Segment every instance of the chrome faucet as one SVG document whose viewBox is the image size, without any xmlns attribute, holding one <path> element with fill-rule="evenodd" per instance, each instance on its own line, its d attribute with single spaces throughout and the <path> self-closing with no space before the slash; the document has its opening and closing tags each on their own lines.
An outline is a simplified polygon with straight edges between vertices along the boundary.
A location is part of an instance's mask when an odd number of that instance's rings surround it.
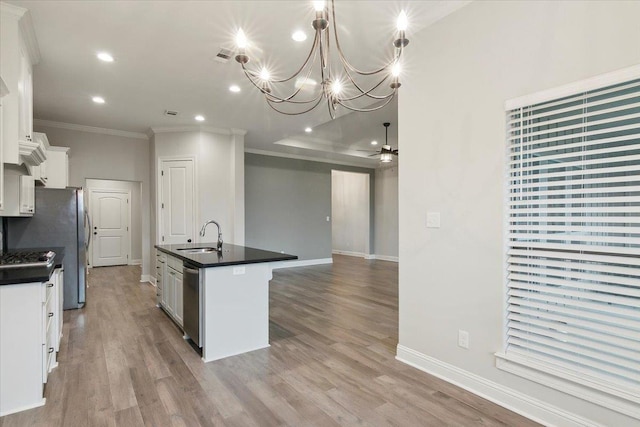
<svg viewBox="0 0 640 427">
<path fill-rule="evenodd" d="M 217 251 L 220 252 L 222 251 L 222 247 L 223 243 L 221 229 L 220 225 L 214 220 L 209 220 L 203 225 L 199 233 L 201 237 L 205 236 L 206 227 L 211 223 L 215 224 L 217 226 L 218 230 Z"/>
</svg>

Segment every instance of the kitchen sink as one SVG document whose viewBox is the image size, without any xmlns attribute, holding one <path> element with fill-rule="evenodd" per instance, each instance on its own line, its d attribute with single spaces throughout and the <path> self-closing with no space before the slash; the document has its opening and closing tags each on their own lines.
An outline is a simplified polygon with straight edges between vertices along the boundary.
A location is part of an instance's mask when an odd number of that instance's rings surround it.
<svg viewBox="0 0 640 427">
<path fill-rule="evenodd" d="M 216 248 L 212 247 L 201 247 L 197 248 L 185 248 L 177 249 L 177 252 L 178 251 L 189 254 L 208 253 L 217 252 Z"/>
</svg>

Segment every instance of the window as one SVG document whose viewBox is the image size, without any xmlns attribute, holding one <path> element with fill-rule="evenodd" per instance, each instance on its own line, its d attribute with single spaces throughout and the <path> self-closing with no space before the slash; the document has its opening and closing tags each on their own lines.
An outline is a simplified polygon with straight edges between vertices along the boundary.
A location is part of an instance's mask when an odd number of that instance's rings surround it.
<svg viewBox="0 0 640 427">
<path fill-rule="evenodd" d="M 498 367 L 640 419 L 640 70 L 634 68 L 563 88 L 553 93 L 540 94 L 507 103 L 507 122 L 506 279 L 505 346 L 497 361 Z"/>
</svg>

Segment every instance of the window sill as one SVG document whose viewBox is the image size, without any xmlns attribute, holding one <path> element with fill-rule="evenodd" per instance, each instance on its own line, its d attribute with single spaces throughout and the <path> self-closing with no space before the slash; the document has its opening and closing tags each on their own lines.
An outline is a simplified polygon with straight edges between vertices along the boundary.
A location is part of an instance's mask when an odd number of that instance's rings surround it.
<svg viewBox="0 0 640 427">
<path fill-rule="evenodd" d="M 640 393 L 636 393 L 592 381 L 585 377 L 562 370 L 516 355 L 507 355 L 503 353 L 496 353 L 496 367 L 499 369 L 588 401 L 609 409 L 640 420 Z"/>
</svg>

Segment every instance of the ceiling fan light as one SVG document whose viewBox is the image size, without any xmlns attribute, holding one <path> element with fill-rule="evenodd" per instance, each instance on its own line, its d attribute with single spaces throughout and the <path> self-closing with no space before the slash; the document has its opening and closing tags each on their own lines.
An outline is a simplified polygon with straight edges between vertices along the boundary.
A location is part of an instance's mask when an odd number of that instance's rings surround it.
<svg viewBox="0 0 640 427">
<path fill-rule="evenodd" d="M 380 161 L 383 163 L 387 163 L 392 161 L 392 154 L 388 152 L 383 152 L 382 154 L 381 152 Z"/>
</svg>

